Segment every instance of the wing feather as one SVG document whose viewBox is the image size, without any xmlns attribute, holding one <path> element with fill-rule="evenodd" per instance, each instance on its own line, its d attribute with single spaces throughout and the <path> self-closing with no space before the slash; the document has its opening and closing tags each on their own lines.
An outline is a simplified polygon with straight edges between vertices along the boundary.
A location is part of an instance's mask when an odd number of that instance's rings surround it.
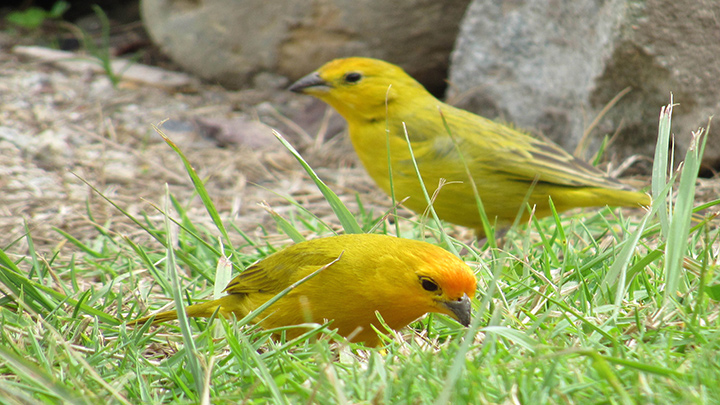
<svg viewBox="0 0 720 405">
<path fill-rule="evenodd" d="M 447 105 L 442 105 L 444 113 L 452 138 L 447 137 L 447 128 L 438 129 L 442 132 L 433 139 L 429 139 L 426 132 L 421 139 L 414 139 L 413 134 L 422 132 L 420 128 L 427 128 L 427 123 L 416 122 L 418 130 L 408 132 L 415 146 L 416 140 L 421 149 L 431 147 L 435 153 L 425 160 L 447 168 L 457 159 L 456 153 L 449 153 L 456 147 L 450 142 L 456 142 L 472 171 L 474 176 L 482 178 L 480 171 L 503 173 L 506 178 L 518 181 L 549 183 L 561 186 L 576 187 L 597 187 L 624 190 L 631 189 L 586 162 L 573 156 L 559 146 L 548 140 L 539 138 L 501 123 L 490 120 Z M 416 114 L 414 120 L 428 115 Z"/>
<path fill-rule="evenodd" d="M 283 250 L 282 256 L 272 255 L 259 262 L 254 264 L 230 281 L 224 291 L 229 294 L 269 293 L 277 294 L 301 278 L 336 259 L 338 255 L 327 251 L 310 250 L 296 247 L 299 245 L 294 245 Z"/>
</svg>

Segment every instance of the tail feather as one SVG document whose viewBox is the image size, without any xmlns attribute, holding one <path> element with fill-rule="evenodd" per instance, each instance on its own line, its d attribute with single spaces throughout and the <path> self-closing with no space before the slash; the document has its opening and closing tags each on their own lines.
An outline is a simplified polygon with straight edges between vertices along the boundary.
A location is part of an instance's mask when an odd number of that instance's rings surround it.
<svg viewBox="0 0 720 405">
<path fill-rule="evenodd" d="M 233 313 L 240 318 L 246 315 L 247 311 L 242 310 L 237 304 L 238 294 L 232 294 L 220 298 L 220 299 L 192 305 L 185 308 L 186 313 L 188 317 L 202 317 L 209 318 L 220 308 L 219 314 L 226 317 L 230 317 Z M 127 325 L 142 325 L 154 317 L 152 324 L 155 325 L 165 322 L 174 320 L 178 317 L 177 312 L 173 310 L 147 316 L 131 321 L 127 322 Z"/>
<path fill-rule="evenodd" d="M 145 324 L 147 321 L 154 317 L 152 325 L 155 325 L 164 322 L 171 321 L 177 319 L 177 315 L 176 311 L 168 311 L 160 313 L 153 315 L 147 316 L 134 320 L 127 322 L 127 325 L 132 326 Z"/>
<path fill-rule="evenodd" d="M 560 212 L 575 207 L 591 207 L 608 205 L 612 207 L 621 206 L 634 208 L 651 205 L 652 201 L 649 195 L 641 192 L 635 191 L 595 188 L 579 188 L 575 190 L 569 190 L 562 194 L 557 194 L 553 195 L 553 202 Z"/>
<path fill-rule="evenodd" d="M 607 205 L 612 206 L 621 206 L 635 208 L 645 206 L 650 206 L 652 202 L 651 196 L 645 193 L 636 191 L 620 190 L 609 190 L 607 191 L 603 190 L 602 194 L 604 194 L 607 201 Z"/>
</svg>

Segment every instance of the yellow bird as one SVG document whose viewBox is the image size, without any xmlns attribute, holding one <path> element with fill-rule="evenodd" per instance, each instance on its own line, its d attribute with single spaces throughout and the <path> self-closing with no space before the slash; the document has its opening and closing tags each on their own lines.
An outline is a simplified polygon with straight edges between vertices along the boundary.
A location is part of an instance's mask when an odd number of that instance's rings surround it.
<svg viewBox="0 0 720 405">
<path fill-rule="evenodd" d="M 385 192 L 391 194 L 387 152 L 389 147 L 394 193 L 397 200 L 410 197 L 403 205 L 420 214 L 428 205 L 416 173 L 405 137 L 404 124 L 426 190 L 431 196 L 438 187 L 441 178 L 447 180 L 432 203 L 437 215 L 446 221 L 475 229 L 479 236 L 484 235 L 475 196 L 468 172 L 475 184 L 490 222 L 502 227 L 510 226 L 520 211 L 524 220 L 530 217 L 523 202 L 526 198 L 538 217 L 550 215 L 549 197 L 559 212 L 576 207 L 609 206 L 637 207 L 650 204 L 650 196 L 633 190 L 581 160 L 574 157 L 554 143 L 441 102 L 398 66 L 376 59 L 354 57 L 331 61 L 293 84 L 289 90 L 314 96 L 329 104 L 347 121 L 352 144 L 368 173 Z"/>
<path fill-rule="evenodd" d="M 443 249 L 428 243 L 384 235 L 368 234 L 354 234 L 329 237 L 298 243 L 273 254 L 249 267 L 228 284 L 225 291 L 228 295 L 216 300 L 189 306 L 185 310 L 189 317 L 211 317 L 217 309 L 221 316 L 242 318 L 290 286 L 326 265 L 330 265 L 267 308 L 254 320 L 267 329 L 332 320 L 330 328 L 354 342 L 363 342 L 369 346 L 377 346 L 380 341 L 372 326 L 381 331 L 385 330 L 376 316 L 376 310 L 390 328 L 397 330 L 429 312 L 447 315 L 468 327 L 471 317 L 471 299 L 475 293 L 476 281 L 473 271 L 460 259 Z M 154 315 L 154 323 L 178 319 L 175 310 Z M 308 329 L 290 329 L 286 334 L 292 338 L 304 333 Z M 127 323 L 131 325 L 144 323 L 149 320 L 150 316 Z"/>
</svg>

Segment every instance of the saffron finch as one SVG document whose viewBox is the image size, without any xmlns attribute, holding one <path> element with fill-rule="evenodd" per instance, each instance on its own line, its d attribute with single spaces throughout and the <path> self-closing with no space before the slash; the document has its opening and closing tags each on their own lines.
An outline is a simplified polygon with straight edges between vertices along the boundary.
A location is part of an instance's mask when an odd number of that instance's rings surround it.
<svg viewBox="0 0 720 405">
<path fill-rule="evenodd" d="M 291 285 L 332 262 L 336 261 L 271 305 L 256 318 L 261 326 L 268 329 L 313 322 L 319 323 L 332 319 L 331 328 L 336 328 L 338 333 L 354 342 L 363 342 L 369 346 L 379 345 L 379 338 L 372 326 L 381 331 L 385 330 L 376 316 L 376 310 L 389 327 L 395 330 L 400 329 L 428 312 L 446 314 L 465 326 L 470 324 L 471 310 L 470 298 L 475 294 L 476 280 L 473 272 L 463 261 L 442 248 L 424 242 L 373 234 L 354 234 L 322 238 L 298 243 L 275 253 L 249 267 L 228 284 L 225 291 L 228 295 L 216 300 L 189 306 L 185 310 L 189 317 L 211 317 L 217 309 L 221 316 L 242 318 Z M 177 319 L 175 310 L 154 315 L 154 324 Z M 292 338 L 307 331 L 303 329 L 289 329 L 286 334 Z M 144 323 L 152 317 L 146 317 L 128 323 L 133 324 Z"/>
<path fill-rule="evenodd" d="M 554 143 L 441 102 L 398 66 L 376 59 L 354 57 L 331 61 L 293 84 L 289 90 L 314 96 L 330 105 L 347 121 L 351 142 L 367 172 L 386 193 L 392 193 L 387 154 L 389 148 L 394 194 L 397 200 L 409 197 L 403 205 L 416 212 L 423 212 L 428 205 L 420 184 L 405 137 L 404 124 L 426 190 L 431 196 L 438 187 L 441 178 L 447 180 L 432 203 L 438 217 L 452 223 L 475 229 L 478 236 L 484 235 L 474 190 L 467 173 L 472 177 L 490 222 L 500 227 L 508 227 L 522 210 L 524 219 L 530 217 L 522 202 L 527 198 L 537 217 L 551 215 L 549 196 L 558 212 L 574 208 L 606 205 L 636 207 L 650 204 L 650 196 L 634 190 L 605 175 L 598 169 L 571 155 Z"/>
</svg>

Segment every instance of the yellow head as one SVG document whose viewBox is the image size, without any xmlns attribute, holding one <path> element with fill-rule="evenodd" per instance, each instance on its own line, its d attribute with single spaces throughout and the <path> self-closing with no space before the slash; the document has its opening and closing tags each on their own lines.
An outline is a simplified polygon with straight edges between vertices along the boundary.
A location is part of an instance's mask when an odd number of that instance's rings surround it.
<svg viewBox="0 0 720 405">
<path fill-rule="evenodd" d="M 351 58 L 337 59 L 327 63 L 314 72 L 300 79 L 289 88 L 292 91 L 314 96 L 333 106 L 347 121 L 385 119 L 386 104 L 390 105 L 401 95 L 406 100 L 416 98 L 434 97 L 419 83 L 398 66 L 379 60 L 370 58 L 352 57 Z"/>
</svg>

